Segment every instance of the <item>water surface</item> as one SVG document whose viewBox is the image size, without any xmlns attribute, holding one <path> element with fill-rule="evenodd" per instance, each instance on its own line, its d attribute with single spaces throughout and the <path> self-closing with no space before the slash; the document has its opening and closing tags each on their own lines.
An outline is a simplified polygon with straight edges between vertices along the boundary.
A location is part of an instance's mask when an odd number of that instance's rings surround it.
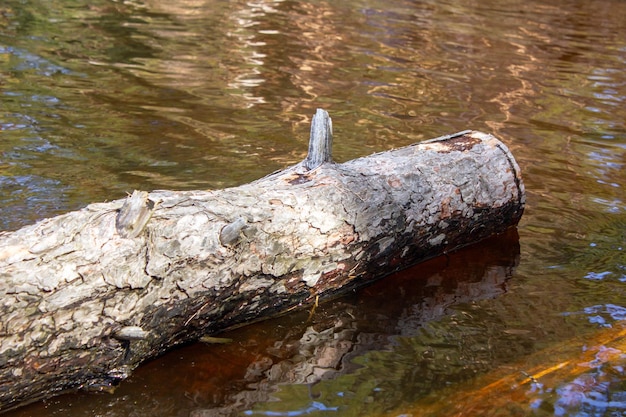
<svg viewBox="0 0 626 417">
<path fill-rule="evenodd" d="M 343 1 L 127 0 L 4 0 L 0 8 L 0 230 L 10 230 L 99 201 L 119 198 L 132 190 L 220 188 L 244 183 L 301 160 L 306 153 L 310 118 L 318 106 L 329 111 L 334 123 L 334 156 L 338 162 L 469 128 L 495 134 L 510 147 L 523 171 L 528 197 L 527 209 L 517 231 L 390 278 L 350 296 L 327 303 L 311 314 L 302 312 L 233 331 L 229 345 L 192 345 L 145 365 L 113 395 L 70 395 L 9 412 L 13 416 L 364 415 L 451 415 L 442 404 L 456 404 L 470 416 L 477 401 L 486 404 L 478 415 L 625 415 L 624 357 L 605 355 L 583 371 L 547 374 L 505 404 L 470 395 L 507 374 L 523 376 L 536 365 L 547 369 L 563 361 L 580 359 L 595 343 L 601 352 L 621 352 L 624 344 L 607 336 L 623 325 L 626 314 L 626 207 L 625 200 L 626 124 L 626 3 L 622 1 L 455 1 L 351 0 Z"/>
</svg>

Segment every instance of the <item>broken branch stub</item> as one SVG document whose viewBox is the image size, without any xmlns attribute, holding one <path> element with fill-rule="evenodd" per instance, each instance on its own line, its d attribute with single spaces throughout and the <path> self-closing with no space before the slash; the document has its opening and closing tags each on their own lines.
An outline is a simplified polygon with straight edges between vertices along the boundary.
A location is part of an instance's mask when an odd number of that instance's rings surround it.
<svg viewBox="0 0 626 417">
<path fill-rule="evenodd" d="M 120 236 L 127 238 L 135 238 L 143 231 L 151 216 L 155 208 L 155 203 L 148 198 L 148 192 L 135 190 L 125 201 L 120 210 L 116 218 L 116 228 Z"/>
<path fill-rule="evenodd" d="M 307 170 L 312 170 L 327 162 L 332 162 L 332 121 L 327 112 L 322 109 L 317 109 L 316 113 L 313 117 L 311 127 L 308 153 L 303 163 Z"/>
<path fill-rule="evenodd" d="M 0 233 L 0 411 L 81 387 L 89 390 L 113 385 L 128 376 L 139 364 L 177 346 L 232 327 L 299 308 L 365 284 L 403 268 L 497 234 L 518 223 L 526 201 L 519 168 L 506 146 L 490 134 L 468 131 L 342 163 L 330 163 L 332 131 L 329 114 L 319 109 L 313 121 L 311 147 L 303 168 L 301 163 L 242 186 L 214 191 L 170 191 L 136 192 L 126 199 L 97 204 L 11 232 Z"/>
</svg>

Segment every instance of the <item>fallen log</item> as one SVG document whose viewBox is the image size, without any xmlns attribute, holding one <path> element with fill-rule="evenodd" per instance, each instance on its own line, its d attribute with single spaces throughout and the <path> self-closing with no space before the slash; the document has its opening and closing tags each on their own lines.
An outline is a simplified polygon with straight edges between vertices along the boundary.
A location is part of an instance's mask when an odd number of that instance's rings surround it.
<svg viewBox="0 0 626 417">
<path fill-rule="evenodd" d="M 312 122 L 309 153 L 303 162 L 245 185 L 217 191 L 136 191 L 126 199 L 96 204 L 0 236 L 0 411 L 73 389 L 105 390 L 126 378 L 139 364 L 174 347 L 212 333 L 305 306 L 365 284 L 416 263 L 479 241 L 517 224 L 523 212 L 525 196 L 519 168 L 506 146 L 489 134 L 467 131 L 336 165 L 331 159 L 332 125 L 327 113 L 319 109 Z"/>
</svg>

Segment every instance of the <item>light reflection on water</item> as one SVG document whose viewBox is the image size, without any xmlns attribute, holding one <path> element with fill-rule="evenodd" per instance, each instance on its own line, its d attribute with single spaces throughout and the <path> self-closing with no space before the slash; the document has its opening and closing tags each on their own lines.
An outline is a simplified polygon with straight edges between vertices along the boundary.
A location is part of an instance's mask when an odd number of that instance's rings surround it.
<svg viewBox="0 0 626 417">
<path fill-rule="evenodd" d="M 529 203 L 519 228 L 520 262 L 505 284 L 497 280 L 488 295 L 447 303 L 445 287 L 465 282 L 458 277 L 429 278 L 423 301 L 394 306 L 397 294 L 366 297 L 352 308 L 370 315 L 352 330 L 362 335 L 350 366 L 315 387 L 323 402 L 309 396 L 308 387 L 285 382 L 280 405 L 262 401 L 248 409 L 265 413 L 310 410 L 310 415 L 325 413 L 311 405 L 337 406 L 343 415 L 382 415 L 431 397 L 443 402 L 452 397 L 447 387 L 464 391 L 476 375 L 488 374 L 558 343 L 619 326 L 626 303 L 626 206 L 624 199 L 626 144 L 625 3 L 621 1 L 491 2 L 473 4 L 451 1 L 357 0 L 334 2 L 185 0 L 181 1 L 7 1 L 0 5 L 0 229 L 8 230 L 94 202 L 117 198 L 134 189 L 180 189 L 219 188 L 244 183 L 300 160 L 305 155 L 310 117 L 318 106 L 330 111 L 335 127 L 335 158 L 340 161 L 469 128 L 492 132 L 505 141 L 522 167 Z M 47 404 L 56 413 L 119 415 L 181 415 L 227 405 L 229 398 L 241 392 L 247 366 L 263 364 L 247 356 L 266 355 L 260 335 L 287 324 L 271 321 L 242 332 L 240 357 L 228 356 L 233 368 L 210 368 L 220 349 L 195 347 L 171 354 L 186 358 L 151 362 L 113 397 L 65 397 Z M 624 412 L 623 360 L 618 357 L 581 376 L 562 375 L 535 395 L 533 412 L 539 415 L 595 415 Z M 219 382 L 211 383 L 188 376 L 191 401 L 165 383 L 179 376 L 165 369 L 195 361 L 198 365 L 185 370 Z M 396 307 L 406 308 L 408 315 L 392 326 L 386 321 Z M 394 328 L 369 332 L 372 341 L 364 337 L 371 320 Z M 468 271 L 490 264 L 483 253 L 477 261 L 466 260 Z M 294 315 L 288 325 L 305 329 L 306 316 Z M 296 335 L 265 336 L 273 343 Z M 23 412 L 45 415 L 45 405 Z M 330 303 L 329 322 L 339 316 Z M 475 279 L 489 276 L 481 270 L 472 272 Z"/>
</svg>

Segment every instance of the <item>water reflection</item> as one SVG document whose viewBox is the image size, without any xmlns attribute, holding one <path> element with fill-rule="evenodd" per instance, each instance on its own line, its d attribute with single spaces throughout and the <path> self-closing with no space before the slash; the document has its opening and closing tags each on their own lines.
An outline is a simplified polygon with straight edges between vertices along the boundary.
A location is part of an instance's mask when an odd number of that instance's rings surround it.
<svg viewBox="0 0 626 417">
<path fill-rule="evenodd" d="M 429 398 L 416 400 L 412 407 L 401 407 L 384 416 L 415 415 L 432 416 L 436 415 L 475 416 L 517 416 L 522 415 L 545 416 L 555 416 L 621 415 L 626 404 L 622 387 L 624 367 L 626 363 L 626 329 L 623 322 L 617 322 L 615 329 L 606 330 L 584 338 L 573 338 L 527 357 L 521 362 L 501 366 L 469 383 L 463 384 L 454 390 L 444 389 Z"/>
</svg>

